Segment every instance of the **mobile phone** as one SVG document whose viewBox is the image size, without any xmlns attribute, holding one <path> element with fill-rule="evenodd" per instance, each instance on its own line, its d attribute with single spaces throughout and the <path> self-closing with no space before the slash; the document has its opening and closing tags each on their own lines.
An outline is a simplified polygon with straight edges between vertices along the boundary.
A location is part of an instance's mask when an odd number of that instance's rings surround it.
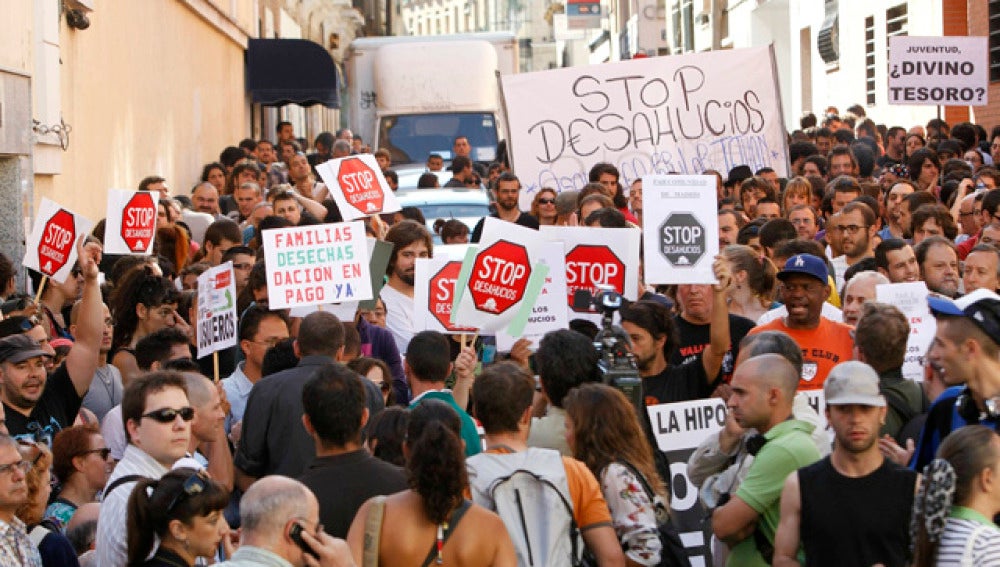
<svg viewBox="0 0 1000 567">
<path fill-rule="evenodd" d="M 300 522 L 294 522 L 289 532 L 289 536 L 296 545 L 305 553 L 317 559 L 319 559 L 308 543 L 305 542 L 301 535 L 305 528 Z"/>
</svg>

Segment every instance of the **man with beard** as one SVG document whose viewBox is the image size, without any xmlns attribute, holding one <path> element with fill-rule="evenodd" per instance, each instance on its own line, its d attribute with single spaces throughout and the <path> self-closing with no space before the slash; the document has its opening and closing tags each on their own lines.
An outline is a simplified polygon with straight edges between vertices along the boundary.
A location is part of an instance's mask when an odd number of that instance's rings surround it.
<svg viewBox="0 0 1000 567">
<path fill-rule="evenodd" d="M 843 207 L 838 216 L 838 222 L 831 227 L 831 231 L 839 231 L 841 256 L 832 259 L 832 263 L 836 271 L 835 277 L 837 288 L 842 289 L 844 282 L 844 274 L 849 267 L 865 258 L 873 256 L 873 247 L 874 237 L 877 231 L 876 218 L 874 213 L 869 206 L 861 202 L 851 202 Z"/>
<path fill-rule="evenodd" d="M 904 238 L 905 230 L 900 221 L 900 207 L 902 202 L 907 196 L 915 191 L 915 186 L 909 180 L 899 180 L 890 188 L 885 197 L 886 224 L 879 234 L 883 241 L 892 238 Z"/>
<path fill-rule="evenodd" d="M 513 174 L 505 171 L 497 180 L 495 191 L 496 199 L 496 212 L 489 215 L 496 218 L 534 229 L 539 229 L 538 220 L 530 214 L 523 212 L 519 209 L 519 194 L 521 187 L 519 179 Z M 470 239 L 471 243 L 478 243 L 482 234 L 484 219 L 480 219 L 474 229 Z"/>
<path fill-rule="evenodd" d="M 921 278 L 925 283 L 930 291 L 952 298 L 958 297 L 960 274 L 958 256 L 955 245 L 949 240 L 940 236 L 933 236 L 925 239 L 913 249 L 920 269 Z"/>
<path fill-rule="evenodd" d="M 826 263 L 818 257 L 808 254 L 799 254 L 789 258 L 777 276 L 782 282 L 781 299 L 787 310 L 787 315 L 752 329 L 749 334 L 770 330 L 782 331 L 790 335 L 802 349 L 804 360 L 799 390 L 814 390 L 822 388 L 826 377 L 835 364 L 853 359 L 853 340 L 850 326 L 830 320 L 822 316 L 823 303 L 830 293 Z"/>
<path fill-rule="evenodd" d="M 620 310 L 621 326 L 631 340 L 631 350 L 636 359 L 646 405 L 683 401 L 708 397 L 717 385 L 720 371 L 730 340 L 729 320 L 726 302 L 726 291 L 732 283 L 728 263 L 722 256 L 717 256 L 713 265 L 715 276 L 720 283 L 712 287 L 712 313 L 709 332 L 710 342 L 701 353 L 700 360 L 696 357 L 681 365 L 670 365 L 668 360 L 675 347 L 676 329 L 668 308 L 656 301 L 646 300 L 635 302 Z"/>
<path fill-rule="evenodd" d="M 413 327 L 415 267 L 417 258 L 431 258 L 433 250 L 433 242 L 430 234 L 424 226 L 416 221 L 404 220 L 392 226 L 384 240 L 394 245 L 387 268 L 388 281 L 379 294 L 386 308 L 386 328 L 392 332 L 399 352 L 406 352 L 407 346 L 415 331 Z"/>
<path fill-rule="evenodd" d="M 875 249 L 874 255 L 878 272 L 887 277 L 891 283 L 912 282 L 920 280 L 920 271 L 913 248 L 903 240 L 899 238 L 891 238 L 882 241 Z"/>
<path fill-rule="evenodd" d="M 800 542 L 804 549 L 808 565 L 869 565 L 906 566 L 909 544 L 908 530 L 917 474 L 883 457 L 877 443 L 880 425 L 886 417 L 886 400 L 880 393 L 878 374 L 864 362 L 849 361 L 835 366 L 825 382 L 826 417 L 834 432 L 836 441 L 831 455 L 789 475 L 785 481 L 781 496 L 781 518 L 775 541 L 774 566 L 797 566 Z"/>
<path fill-rule="evenodd" d="M 798 381 L 796 370 L 787 359 L 777 354 L 763 354 L 749 359 L 738 366 L 734 374 L 732 385 L 733 392 L 727 403 L 735 421 L 744 429 L 754 428 L 759 433 L 752 442 L 756 450 L 749 451 L 755 457 L 738 489 L 712 512 L 711 521 L 714 535 L 732 548 L 725 565 L 736 567 L 770 565 L 774 549 L 774 538 L 780 515 L 779 501 L 783 479 L 797 469 L 817 461 L 821 456 L 810 436 L 815 426 L 794 418 L 793 405 Z"/>
</svg>

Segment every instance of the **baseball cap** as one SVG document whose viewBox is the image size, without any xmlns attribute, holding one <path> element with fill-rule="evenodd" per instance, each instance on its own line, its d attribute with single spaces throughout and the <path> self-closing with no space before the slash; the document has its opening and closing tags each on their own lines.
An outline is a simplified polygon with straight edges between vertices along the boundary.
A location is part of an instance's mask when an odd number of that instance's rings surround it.
<svg viewBox="0 0 1000 567">
<path fill-rule="evenodd" d="M 831 369 L 824 383 L 824 392 L 826 405 L 859 405 L 879 407 L 886 406 L 885 398 L 880 394 L 879 377 L 873 368 L 867 364 L 857 361 L 848 361 L 837 365 Z"/>
<path fill-rule="evenodd" d="M 928 302 L 931 312 L 936 315 L 957 316 L 963 316 L 968 317 L 996 343 L 1000 345 L 1000 295 L 986 289 L 978 289 L 955 300 L 940 295 L 932 294 L 928 296 Z"/>
<path fill-rule="evenodd" d="M 819 280 L 824 284 L 828 284 L 828 272 L 826 264 L 823 260 L 816 256 L 809 254 L 798 254 L 789 258 L 786 262 L 782 271 L 777 274 L 778 279 L 783 280 L 794 274 L 802 274 L 809 275 Z"/>
<path fill-rule="evenodd" d="M 41 349 L 36 341 L 24 334 L 15 334 L 0 339 L 0 362 L 5 362 L 18 363 L 39 356 L 48 356 L 51 354 Z"/>
</svg>

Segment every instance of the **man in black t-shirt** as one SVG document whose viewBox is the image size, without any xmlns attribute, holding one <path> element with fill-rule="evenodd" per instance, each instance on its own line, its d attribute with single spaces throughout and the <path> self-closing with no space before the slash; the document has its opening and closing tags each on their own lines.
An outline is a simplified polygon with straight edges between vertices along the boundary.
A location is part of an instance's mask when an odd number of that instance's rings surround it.
<svg viewBox="0 0 1000 567">
<path fill-rule="evenodd" d="M 726 291 L 731 283 L 730 269 L 727 260 L 717 255 L 712 268 L 719 283 L 712 288 L 712 316 L 710 322 L 710 341 L 699 357 L 677 366 L 668 363 L 668 358 L 675 349 L 677 338 L 673 319 L 668 309 L 660 303 L 651 301 L 638 301 L 621 310 L 621 326 L 631 339 L 631 350 L 636 360 L 640 377 L 643 381 L 643 389 L 646 405 L 684 401 L 708 397 L 714 389 L 730 340 L 729 320 L 726 305 Z"/>
<path fill-rule="evenodd" d="M 0 353 L 0 396 L 6 416 L 6 423 L 11 436 L 26 438 L 51 444 L 52 439 L 58 431 L 72 424 L 94 377 L 98 365 L 104 325 L 103 304 L 98 282 L 101 246 L 93 241 L 84 245 L 82 236 L 78 248 L 80 269 L 85 279 L 79 314 L 76 339 L 65 360 L 49 377 L 45 375 L 44 366 L 47 353 L 33 340 L 23 334 L 12 335 L 1 340 Z"/>
<path fill-rule="evenodd" d="M 677 366 L 694 359 L 710 344 L 711 317 L 713 312 L 712 289 L 710 285 L 700 284 L 684 284 L 677 287 L 676 299 L 681 311 L 673 318 L 678 331 L 678 344 L 669 357 L 670 366 Z M 739 352 L 738 346 L 749 330 L 755 326 L 755 322 L 744 317 L 729 314 L 730 343 L 724 355 L 722 365 L 722 379 L 726 384 L 731 380 L 735 359 Z"/>
</svg>

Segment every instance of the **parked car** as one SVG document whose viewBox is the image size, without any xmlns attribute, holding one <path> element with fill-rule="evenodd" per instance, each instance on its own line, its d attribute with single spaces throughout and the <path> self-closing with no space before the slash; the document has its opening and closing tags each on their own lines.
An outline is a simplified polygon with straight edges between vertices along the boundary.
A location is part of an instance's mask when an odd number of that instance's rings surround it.
<svg viewBox="0 0 1000 567">
<path fill-rule="evenodd" d="M 439 218 L 448 219 L 454 218 L 461 221 L 469 227 L 470 233 L 481 218 L 490 214 L 490 203 L 485 189 L 436 188 L 438 189 L 423 189 L 401 190 L 396 193 L 397 200 L 402 207 L 417 207 L 425 217 L 427 229 L 433 233 L 433 225 L 435 220 Z M 440 243 L 440 239 L 435 234 L 435 243 Z"/>
</svg>

